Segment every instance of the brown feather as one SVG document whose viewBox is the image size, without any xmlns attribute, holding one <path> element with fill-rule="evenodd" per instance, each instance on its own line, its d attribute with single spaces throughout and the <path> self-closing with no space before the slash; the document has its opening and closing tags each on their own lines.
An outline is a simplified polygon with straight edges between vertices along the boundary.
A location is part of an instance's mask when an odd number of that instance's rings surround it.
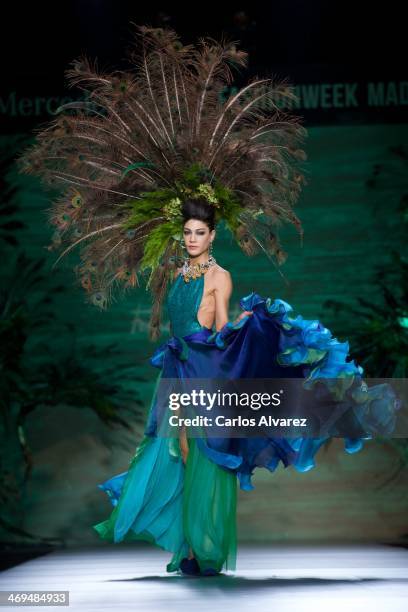
<svg viewBox="0 0 408 612">
<path fill-rule="evenodd" d="M 40 177 L 46 186 L 61 192 L 46 212 L 54 231 L 50 249 L 61 253 L 56 263 L 78 246 L 82 263 L 76 268 L 78 280 L 92 302 L 106 308 L 118 293 L 138 286 L 144 275 L 140 269 L 146 243 L 151 231 L 167 219 L 156 209 L 149 221 L 142 217 L 131 233 L 126 227 L 129 214 L 128 200 L 132 200 L 134 213 L 144 193 L 161 189 L 177 190 L 176 183 L 190 164 L 197 162 L 210 172 L 210 183 L 218 181 L 234 193 L 241 207 L 240 224 L 235 236 L 243 252 L 249 257 L 261 251 L 280 266 L 286 256 L 277 239 L 276 231 L 283 222 L 294 225 L 302 240 L 302 224 L 293 209 L 306 182 L 302 165 L 307 158 L 302 146 L 307 134 L 302 118 L 282 109 L 291 107 L 297 99 L 288 79 L 254 77 L 226 101 L 221 101 L 224 93 L 233 83 L 234 73 L 246 69 L 249 55 L 224 37 L 219 42 L 209 37 L 200 38 L 195 45 L 183 45 L 174 30 L 132 24 L 134 31 L 128 48 L 129 68 L 122 70 L 100 70 L 97 63 L 83 55 L 72 61 L 65 73 L 69 87 L 77 89 L 85 99 L 60 106 L 55 118 L 35 131 L 36 141 L 19 157 L 22 172 Z M 177 240 L 169 239 L 159 266 L 150 273 L 150 286 L 154 299 L 149 327 L 150 337 L 158 338 L 163 298 L 171 275 L 171 257 L 180 255 Z M 223 209 L 216 212 L 222 219 Z"/>
</svg>

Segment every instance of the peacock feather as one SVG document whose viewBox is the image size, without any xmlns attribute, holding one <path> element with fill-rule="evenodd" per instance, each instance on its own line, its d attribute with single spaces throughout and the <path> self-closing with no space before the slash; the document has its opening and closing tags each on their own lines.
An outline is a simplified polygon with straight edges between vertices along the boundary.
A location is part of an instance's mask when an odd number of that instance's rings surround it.
<svg viewBox="0 0 408 612">
<path fill-rule="evenodd" d="M 180 243 L 182 232 L 180 208 L 185 197 L 203 197 L 215 207 L 216 221 L 224 221 L 245 254 L 251 256 L 261 251 L 281 265 L 286 256 L 279 243 L 276 230 L 283 221 L 293 224 L 302 238 L 302 226 L 293 209 L 305 181 L 301 166 L 306 157 L 301 145 L 307 134 L 301 118 L 283 109 L 297 100 L 287 79 L 254 78 L 225 100 L 225 93 L 233 82 L 233 71 L 247 66 L 247 54 L 231 42 L 202 38 L 194 45 L 183 45 L 173 30 L 135 25 L 129 56 L 130 69 L 106 73 L 84 56 L 73 61 L 65 73 L 69 86 L 79 88 L 85 99 L 62 105 L 51 122 L 37 130 L 35 143 L 19 157 L 22 172 L 40 176 L 45 184 L 60 194 L 48 210 L 50 223 L 56 227 L 49 248 L 60 253 L 53 266 L 75 248 L 79 249 L 81 263 L 74 269 L 92 304 L 107 308 L 117 291 L 138 286 L 142 278 L 154 297 L 149 335 L 154 340 L 159 336 L 161 306 L 168 282 L 182 255 Z"/>
</svg>

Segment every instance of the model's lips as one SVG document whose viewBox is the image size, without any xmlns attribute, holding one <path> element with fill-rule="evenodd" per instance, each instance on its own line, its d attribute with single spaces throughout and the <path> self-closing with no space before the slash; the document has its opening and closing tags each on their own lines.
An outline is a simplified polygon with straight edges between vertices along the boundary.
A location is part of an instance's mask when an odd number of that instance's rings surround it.
<svg viewBox="0 0 408 612">
<path fill-rule="evenodd" d="M 198 246 L 196 245 L 190 245 L 189 248 L 192 249 L 198 248 Z"/>
</svg>

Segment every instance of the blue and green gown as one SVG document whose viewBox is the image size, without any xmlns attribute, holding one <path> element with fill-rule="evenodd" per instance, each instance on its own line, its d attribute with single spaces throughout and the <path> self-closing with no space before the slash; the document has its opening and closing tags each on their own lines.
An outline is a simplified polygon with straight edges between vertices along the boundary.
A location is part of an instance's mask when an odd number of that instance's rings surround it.
<svg viewBox="0 0 408 612">
<path fill-rule="evenodd" d="M 130 462 L 128 469 L 97 486 L 107 493 L 114 507 L 108 519 L 93 526 L 102 539 L 114 542 L 145 540 L 173 554 L 166 568 L 167 572 L 178 571 L 181 558 L 188 557 L 190 546 L 202 571 L 211 566 L 219 571 L 236 569 L 237 540 L 236 519 L 237 485 L 243 490 L 254 489 L 251 478 L 256 467 L 264 467 L 273 472 L 281 462 L 285 468 L 292 466 L 299 472 L 306 472 L 315 466 L 315 454 L 330 437 L 310 438 L 266 437 L 210 440 L 200 437 L 188 437 L 189 451 L 185 465 L 182 459 L 178 435 L 158 435 L 157 392 L 161 380 L 184 378 L 289 378 L 362 380 L 363 368 L 348 360 L 349 342 L 339 342 L 320 321 L 289 316 L 294 309 L 282 299 L 264 298 L 253 292 L 239 301 L 241 309 L 254 312 L 235 323 L 228 322 L 218 333 L 201 325 L 197 318 L 204 287 L 204 275 L 185 283 L 181 272 L 170 288 L 166 302 L 171 328 L 170 338 L 157 348 L 150 360 L 151 365 L 160 369 L 149 412 L 143 438 Z M 367 420 L 372 432 L 374 422 L 381 423 L 381 432 L 394 429 L 399 402 L 390 386 L 385 384 L 368 387 L 362 383 L 364 390 L 355 394 L 353 400 Z M 371 435 L 359 438 L 344 438 L 344 450 L 351 454 L 359 451 Z"/>
</svg>

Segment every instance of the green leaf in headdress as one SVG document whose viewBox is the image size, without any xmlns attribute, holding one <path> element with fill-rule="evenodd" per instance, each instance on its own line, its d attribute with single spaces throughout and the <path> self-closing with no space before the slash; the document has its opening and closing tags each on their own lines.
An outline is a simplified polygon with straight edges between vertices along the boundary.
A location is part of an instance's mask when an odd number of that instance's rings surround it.
<svg viewBox="0 0 408 612">
<path fill-rule="evenodd" d="M 147 268 L 151 268 L 151 273 L 146 288 L 149 287 L 154 272 L 157 268 L 169 242 L 180 230 L 179 224 L 174 222 L 165 222 L 153 229 L 150 233 L 146 241 L 144 248 L 144 254 L 140 264 L 140 269 L 144 270 Z"/>
<path fill-rule="evenodd" d="M 162 207 L 174 198 L 174 190 L 167 188 L 146 192 L 140 192 L 140 199 L 131 199 L 124 202 L 123 206 L 130 209 L 130 215 L 122 225 L 126 228 L 133 228 L 142 223 L 155 217 L 162 216 Z"/>
<path fill-rule="evenodd" d="M 200 183 L 207 182 L 211 182 L 212 173 L 210 170 L 198 162 L 195 162 L 189 166 L 183 171 L 182 176 L 182 182 L 195 190 L 199 185 Z"/>
</svg>

